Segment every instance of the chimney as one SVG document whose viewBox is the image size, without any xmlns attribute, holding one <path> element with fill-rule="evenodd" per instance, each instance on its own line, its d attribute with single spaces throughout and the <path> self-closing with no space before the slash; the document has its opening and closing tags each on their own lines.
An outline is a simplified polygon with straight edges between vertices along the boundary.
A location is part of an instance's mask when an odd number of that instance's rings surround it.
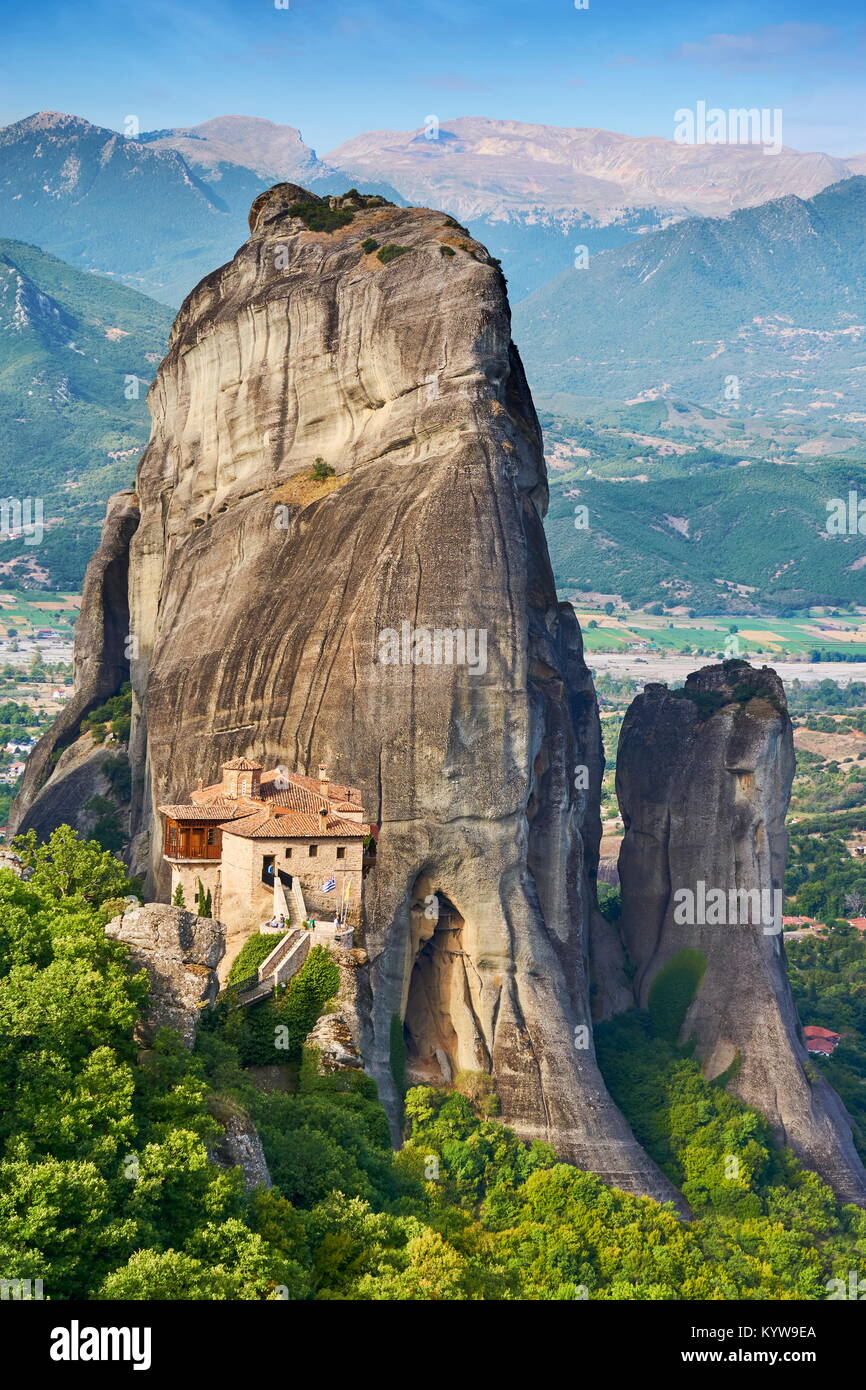
<svg viewBox="0 0 866 1390">
<path fill-rule="evenodd" d="M 203 778 L 199 777 L 197 781 L 197 791 L 203 791 Z"/>
<path fill-rule="evenodd" d="M 327 796 L 329 781 L 327 766 L 323 763 L 318 764 L 318 777 L 320 785 L 320 790 L 323 795 Z"/>
<path fill-rule="evenodd" d="M 324 806 L 319 809 L 320 826 L 323 831 L 326 827 L 329 813 L 328 807 Z"/>
</svg>

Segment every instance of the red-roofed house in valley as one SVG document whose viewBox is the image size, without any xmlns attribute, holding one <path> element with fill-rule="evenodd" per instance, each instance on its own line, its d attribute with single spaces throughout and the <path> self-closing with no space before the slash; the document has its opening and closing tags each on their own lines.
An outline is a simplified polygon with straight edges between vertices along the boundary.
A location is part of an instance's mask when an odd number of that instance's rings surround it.
<svg viewBox="0 0 866 1390">
<path fill-rule="evenodd" d="M 802 1028 L 807 1049 L 812 1055 L 825 1056 L 832 1055 L 840 1040 L 840 1034 L 816 1025 L 808 1025 Z"/>
<path fill-rule="evenodd" d="M 782 923 L 783 929 L 788 939 L 798 939 L 813 933 L 819 935 L 826 931 L 826 925 L 811 918 L 803 916 L 782 916 Z"/>
<path fill-rule="evenodd" d="M 332 922 L 337 916 L 350 925 L 359 923 L 364 876 L 373 862 L 376 828 L 367 823 L 358 789 L 331 782 L 323 765 L 317 779 L 291 773 L 283 766 L 264 772 L 260 764 L 241 757 L 223 764 L 221 782 L 192 791 L 189 802 L 159 806 L 164 825 L 163 855 L 172 868 L 172 894 L 180 884 L 188 906 L 194 903 L 198 883 L 211 892 L 213 915 L 229 927 L 230 940 L 223 968 L 227 967 L 243 940 L 269 918 L 282 916 L 295 928 L 311 918 Z"/>
</svg>

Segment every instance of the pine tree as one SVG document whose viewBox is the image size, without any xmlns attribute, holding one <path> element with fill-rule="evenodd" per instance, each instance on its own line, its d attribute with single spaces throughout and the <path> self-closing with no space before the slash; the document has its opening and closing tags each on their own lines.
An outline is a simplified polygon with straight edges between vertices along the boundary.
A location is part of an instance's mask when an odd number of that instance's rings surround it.
<svg viewBox="0 0 866 1390">
<path fill-rule="evenodd" d="M 175 888 L 172 900 L 172 905 L 182 908 L 186 907 L 184 892 L 182 884 L 179 882 Z"/>
</svg>

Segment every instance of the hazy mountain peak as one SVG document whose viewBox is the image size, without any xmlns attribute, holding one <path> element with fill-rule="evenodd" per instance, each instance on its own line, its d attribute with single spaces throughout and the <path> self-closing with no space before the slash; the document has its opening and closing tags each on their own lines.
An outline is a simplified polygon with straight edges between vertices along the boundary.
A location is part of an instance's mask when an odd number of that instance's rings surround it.
<svg viewBox="0 0 866 1390">
<path fill-rule="evenodd" d="M 210 119 L 195 126 L 145 133 L 141 138 L 151 148 L 177 151 L 191 164 L 209 170 L 223 163 L 239 165 L 269 179 L 292 179 L 301 173 L 307 177 L 326 174 L 331 171 L 317 158 L 315 150 L 305 144 L 298 128 L 255 117 L 239 115 L 225 115 Z"/>
<path fill-rule="evenodd" d="M 806 197 L 853 172 L 843 161 L 821 153 L 805 154 L 785 147 L 770 158 L 759 145 L 686 145 L 658 136 L 633 136 L 596 128 L 570 128 L 478 117 L 459 117 L 410 131 L 370 131 L 345 142 L 326 156 L 329 163 L 364 176 L 386 179 L 408 199 L 444 205 L 466 217 L 540 212 L 559 217 L 580 211 L 604 221 L 625 207 L 657 207 L 681 215 L 686 212 L 712 214 L 759 203 L 791 192 Z"/>
<path fill-rule="evenodd" d="M 84 118 L 54 111 L 40 111 L 0 129 L 0 142 L 7 144 L 26 139 L 30 136 L 42 134 L 71 137 L 94 134 L 106 137 L 115 136 L 116 132 L 111 131 L 95 126 Z"/>
</svg>

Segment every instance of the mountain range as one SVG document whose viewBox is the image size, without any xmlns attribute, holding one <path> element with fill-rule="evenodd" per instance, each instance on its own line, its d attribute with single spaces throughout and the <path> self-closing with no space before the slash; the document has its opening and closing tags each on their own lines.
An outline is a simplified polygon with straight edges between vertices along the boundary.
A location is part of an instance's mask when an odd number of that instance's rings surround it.
<svg viewBox="0 0 866 1390">
<path fill-rule="evenodd" d="M 691 218 L 589 259 L 585 268 L 568 270 L 515 307 L 515 330 L 534 388 L 623 401 L 671 395 L 707 403 L 723 410 L 795 415 L 821 422 L 856 417 L 866 412 L 866 176 L 853 176 L 805 200 L 792 195 L 719 218 Z"/>
<path fill-rule="evenodd" d="M 76 587 L 96 543 L 108 494 L 129 481 L 150 429 L 145 394 L 163 353 L 172 318 L 171 310 L 121 285 L 74 268 L 32 246 L 5 238 L 0 241 L 0 497 L 42 498 L 46 530 L 38 547 L 19 540 L 3 539 L 0 556 L 8 583 L 9 565 L 19 580 L 48 580 L 60 587 Z"/>
<path fill-rule="evenodd" d="M 671 142 L 476 120 L 445 123 L 436 134 L 373 132 L 319 158 L 294 127 L 238 116 L 128 138 L 72 117 L 45 112 L 0 131 L 0 265 L 0 491 L 45 497 L 50 524 L 36 561 L 29 546 L 5 542 L 21 578 L 77 586 L 109 492 L 128 483 L 148 431 L 145 388 L 164 352 L 173 303 L 245 241 L 247 206 L 267 184 L 299 181 L 322 194 L 362 185 L 399 202 L 409 197 L 460 213 L 521 285 L 541 284 L 514 308 L 514 332 L 545 420 L 552 465 L 548 529 L 558 585 L 569 593 L 592 572 L 601 587 L 638 603 L 658 600 L 662 577 L 672 575 L 681 602 L 707 609 L 725 584 L 731 603 L 746 585 L 745 606 L 789 607 L 808 594 L 816 601 L 854 601 L 860 577 L 848 547 L 822 548 L 823 498 L 862 480 L 866 453 L 866 283 L 863 266 L 866 183 L 857 163 L 784 151 L 774 159 L 748 149 L 678 146 Z M 779 466 L 788 468 L 790 507 L 780 513 L 775 543 L 763 549 L 748 520 L 751 493 L 778 486 Z M 593 425 L 586 398 L 596 421 L 605 402 L 634 402 L 635 417 Z M 578 493 L 595 513 L 591 538 L 575 533 L 571 518 Z M 586 269 L 554 272 L 570 262 L 577 237 L 591 248 Z M 728 215 L 686 217 L 691 201 Z M 752 206 L 735 206 L 781 188 L 784 196 Z M 797 573 L 785 566 L 785 547 L 798 550 Z M 139 380 L 138 400 L 124 395 L 126 379 Z M 650 434 L 637 415 L 652 407 Z M 679 492 L 688 476 L 691 513 Z M 125 287 L 145 286 L 153 299 Z"/>
<path fill-rule="evenodd" d="M 598 129 L 555 127 L 481 118 L 458 118 L 412 131 L 370 131 L 341 144 L 325 157 L 335 167 L 390 181 L 411 201 L 424 202 L 434 197 L 462 218 L 549 215 L 569 223 L 588 213 L 600 223 L 616 218 L 627 208 L 653 208 L 679 217 L 691 211 L 707 215 L 765 201 L 793 190 L 806 197 L 851 172 L 844 161 L 827 155 L 803 153 L 786 148 L 769 157 L 758 144 L 683 144 L 657 137 L 635 137 Z"/>
<path fill-rule="evenodd" d="M 573 264 L 575 242 L 596 253 L 690 214 L 718 214 L 790 194 L 805 198 L 861 169 L 857 161 L 785 149 L 771 157 L 750 145 L 685 145 L 655 137 L 635 137 L 594 129 L 571 129 L 479 118 L 457 118 L 402 132 L 376 131 L 356 136 L 320 158 L 294 127 L 236 114 L 195 125 L 140 133 L 134 139 L 63 113 L 41 112 L 0 130 L 0 233 L 37 244 L 76 265 L 115 277 L 173 306 L 209 271 L 229 258 L 246 235 L 246 215 L 252 198 L 278 180 L 298 182 L 318 193 L 338 193 L 353 183 L 363 191 L 443 209 L 460 219 L 504 262 L 513 302 Z"/>
<path fill-rule="evenodd" d="M 246 235 L 249 203 L 272 182 L 303 175 L 306 184 L 327 192 L 345 191 L 345 177 L 327 173 L 292 128 L 232 117 L 189 130 L 152 132 L 134 140 L 67 114 L 43 112 L 0 130 L 0 234 L 35 243 L 77 267 L 115 278 L 175 307 L 203 276 L 231 257 Z M 243 157 L 255 161 L 254 169 L 240 162 Z M 254 125 L 256 140 L 247 132 Z"/>
</svg>

